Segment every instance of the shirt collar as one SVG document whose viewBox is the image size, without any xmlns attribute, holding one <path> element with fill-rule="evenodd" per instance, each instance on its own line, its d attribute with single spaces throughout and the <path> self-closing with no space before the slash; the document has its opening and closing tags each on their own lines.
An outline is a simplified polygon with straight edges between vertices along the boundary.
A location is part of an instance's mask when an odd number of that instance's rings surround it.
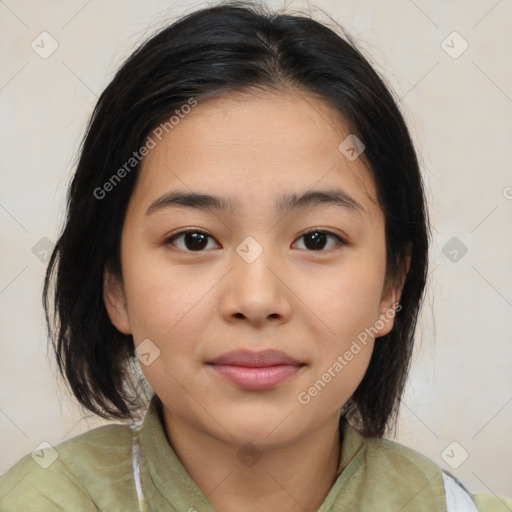
<svg viewBox="0 0 512 512">
<path fill-rule="evenodd" d="M 194 506 L 198 512 L 214 512 L 213 508 L 181 462 L 169 442 L 165 433 L 161 401 L 156 394 L 152 398 L 141 427 L 140 437 L 142 461 L 142 484 L 145 489 L 146 499 L 151 502 L 153 492 L 158 492 L 169 503 L 179 508 Z M 320 510 L 333 501 L 339 486 L 353 470 L 355 465 L 355 460 L 363 447 L 365 442 L 364 437 L 348 423 L 345 418 L 341 420 L 340 427 L 341 448 L 336 481 L 328 493 Z"/>
</svg>

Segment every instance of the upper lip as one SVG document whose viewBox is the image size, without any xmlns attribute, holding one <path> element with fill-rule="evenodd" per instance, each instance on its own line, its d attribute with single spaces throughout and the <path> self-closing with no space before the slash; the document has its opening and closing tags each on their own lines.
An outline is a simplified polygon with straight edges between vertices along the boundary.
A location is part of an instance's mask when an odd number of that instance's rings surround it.
<svg viewBox="0 0 512 512">
<path fill-rule="evenodd" d="M 303 364 L 284 353 L 278 350 L 269 350 L 271 349 L 258 352 L 247 350 L 238 350 L 226 353 L 206 363 L 210 364 L 229 365 L 251 367 L 266 367 L 286 364 L 299 365 Z"/>
</svg>

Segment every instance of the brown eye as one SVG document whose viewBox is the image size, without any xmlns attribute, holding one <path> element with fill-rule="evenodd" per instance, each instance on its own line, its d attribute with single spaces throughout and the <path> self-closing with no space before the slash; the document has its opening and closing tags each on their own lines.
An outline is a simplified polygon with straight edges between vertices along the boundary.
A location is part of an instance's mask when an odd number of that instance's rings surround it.
<svg viewBox="0 0 512 512">
<path fill-rule="evenodd" d="M 208 245 L 208 239 L 214 239 L 208 234 L 200 230 L 191 228 L 193 229 L 184 230 L 169 237 L 164 243 L 172 245 L 180 250 L 187 252 L 203 252 Z M 309 251 L 324 252 L 328 252 L 337 246 L 346 244 L 345 240 L 333 233 L 328 231 L 316 229 L 302 235 L 299 239 L 304 239 L 305 250 Z M 339 243 L 331 243 L 331 246 L 326 249 L 329 244 L 329 239 L 333 239 Z M 179 245 L 176 241 L 180 241 Z"/>
<path fill-rule="evenodd" d="M 176 246 L 175 240 L 182 238 L 182 242 L 180 247 L 177 249 L 183 250 L 187 252 L 204 252 L 203 250 L 208 244 L 208 239 L 213 237 L 202 231 L 195 229 L 191 229 L 182 231 L 172 236 L 165 241 L 166 244 L 170 244 Z"/>
<path fill-rule="evenodd" d="M 327 250 L 324 250 L 329 238 L 333 238 L 338 240 L 338 244 L 335 244 L 334 247 L 337 245 L 345 245 L 345 241 L 337 235 L 328 231 L 317 230 L 313 230 L 309 232 L 302 235 L 299 239 L 304 239 L 306 243 L 304 243 L 306 250 L 313 251 L 319 251 L 328 252 L 328 250 L 333 248 L 332 246 Z"/>
</svg>

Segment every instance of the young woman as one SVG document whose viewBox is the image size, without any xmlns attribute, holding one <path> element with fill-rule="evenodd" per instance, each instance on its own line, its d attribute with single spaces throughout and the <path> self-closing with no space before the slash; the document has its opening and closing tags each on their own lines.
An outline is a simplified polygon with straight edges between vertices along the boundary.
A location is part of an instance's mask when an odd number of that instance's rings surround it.
<svg viewBox="0 0 512 512">
<path fill-rule="evenodd" d="M 486 494 L 470 495 L 464 487 L 425 456 L 382 437 L 393 430 L 411 356 L 416 321 L 425 286 L 429 231 L 419 167 L 407 128 L 393 98 L 375 71 L 349 40 L 307 17 L 273 14 L 245 2 L 200 9 L 159 32 L 131 55 L 101 96 L 92 116 L 69 193 L 67 220 L 49 264 L 44 293 L 49 330 L 60 367 L 80 405 L 105 418 L 129 421 L 103 426 L 21 458 L 0 480 L 0 509 L 5 512 L 24 510 L 254 512 L 283 511 L 512 511 L 511 501 Z M 135 368 L 138 364 L 151 388 L 149 405 Z"/>
</svg>

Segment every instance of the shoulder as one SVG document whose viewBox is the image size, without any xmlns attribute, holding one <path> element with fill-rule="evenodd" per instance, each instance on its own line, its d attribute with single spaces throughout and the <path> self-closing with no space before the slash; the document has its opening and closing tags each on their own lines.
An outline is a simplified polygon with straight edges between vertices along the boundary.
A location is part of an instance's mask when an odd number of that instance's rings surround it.
<svg viewBox="0 0 512 512">
<path fill-rule="evenodd" d="M 345 421 L 344 428 L 338 479 L 333 492 L 336 511 L 349 509 L 368 510 L 400 510 L 404 512 L 446 512 L 446 506 L 442 470 L 429 458 L 410 448 L 390 440 L 379 438 L 365 437 L 355 428 Z"/>
<path fill-rule="evenodd" d="M 131 454 L 132 432 L 129 426 L 113 424 L 98 427 L 54 446 L 46 445 L 35 451 L 24 456 L 5 473 L 0 476 L 0 509 L 4 512 L 24 510 L 33 510 L 36 503 L 38 511 L 68 510 L 97 511 L 99 502 L 114 502 L 116 495 L 125 495 L 132 492 L 131 475 Z"/>
<path fill-rule="evenodd" d="M 388 473 L 391 478 L 402 478 L 413 475 L 429 480 L 436 477 L 442 479 L 442 470 L 436 463 L 426 456 L 411 448 L 391 440 L 380 438 L 371 438 L 366 440 L 365 446 L 368 457 L 378 460 L 380 467 L 385 466 L 389 471 Z"/>
<path fill-rule="evenodd" d="M 505 498 L 505 497 L 493 495 L 485 493 L 475 493 L 477 494 L 472 494 L 472 498 L 477 507 L 479 512 L 508 512 L 512 511 L 512 500 Z"/>
<path fill-rule="evenodd" d="M 483 493 L 472 494 L 461 482 L 438 466 L 434 461 L 417 451 L 393 441 L 385 439 L 367 439 L 366 444 L 368 456 L 378 460 L 377 471 L 387 471 L 388 484 L 392 485 L 394 481 L 407 481 L 422 491 L 433 485 L 437 495 L 442 490 L 442 499 L 446 502 L 447 512 L 463 510 L 469 512 L 512 512 L 512 501 L 504 497 Z"/>
<path fill-rule="evenodd" d="M 471 494 L 469 490 L 454 476 L 447 471 L 443 472 L 443 477 L 445 485 L 447 508 L 447 512 L 512 512 L 512 501 L 504 497 L 485 493 L 481 493 Z"/>
</svg>

